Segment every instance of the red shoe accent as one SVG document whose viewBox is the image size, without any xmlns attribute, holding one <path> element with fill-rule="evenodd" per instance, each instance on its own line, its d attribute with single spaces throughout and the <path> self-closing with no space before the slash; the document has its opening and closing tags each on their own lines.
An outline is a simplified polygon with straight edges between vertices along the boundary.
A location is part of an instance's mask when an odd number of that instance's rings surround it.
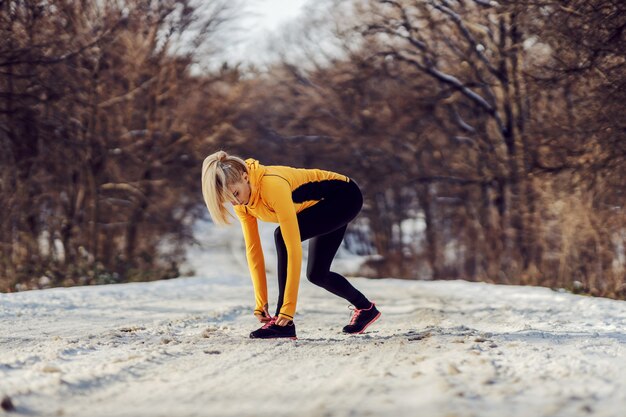
<svg viewBox="0 0 626 417">
<path fill-rule="evenodd" d="M 372 303 L 370 307 L 366 309 L 357 309 L 356 307 L 353 309 L 354 313 L 351 319 L 350 325 L 354 325 L 359 316 L 362 311 L 368 311 L 372 309 L 373 306 L 374 308 L 374 303 Z M 380 316 L 380 312 L 379 314 L 372 322 L 379 316 Z"/>
<path fill-rule="evenodd" d="M 371 302 L 370 308 L 359 309 L 354 306 L 350 306 L 350 308 L 353 312 L 350 323 L 342 329 L 344 333 L 353 334 L 361 334 L 373 323 L 381 316 L 381 312 L 376 308 L 375 302 Z M 372 313 L 376 315 L 372 317 Z"/>
<path fill-rule="evenodd" d="M 362 334 L 366 330 L 368 326 L 375 322 L 381 315 L 380 311 L 364 328 L 359 332 L 356 334 Z"/>
<path fill-rule="evenodd" d="M 270 327 L 271 325 L 275 324 L 276 321 L 278 317 L 277 316 L 275 317 L 271 317 L 271 319 L 262 326 L 262 329 L 266 329 Z"/>
</svg>

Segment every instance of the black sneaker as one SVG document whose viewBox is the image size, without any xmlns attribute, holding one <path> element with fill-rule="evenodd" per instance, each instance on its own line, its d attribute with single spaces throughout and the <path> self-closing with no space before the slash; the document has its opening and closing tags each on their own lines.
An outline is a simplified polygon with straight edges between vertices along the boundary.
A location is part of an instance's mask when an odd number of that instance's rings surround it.
<svg viewBox="0 0 626 417">
<path fill-rule="evenodd" d="M 265 324 L 260 328 L 250 333 L 250 338 L 266 339 L 277 338 L 289 338 L 295 340 L 297 339 L 296 334 L 296 330 L 295 325 L 292 320 L 286 326 L 280 326 L 275 324 L 277 317 L 273 317 L 270 321 Z"/>
<path fill-rule="evenodd" d="M 355 334 L 359 334 L 364 332 L 366 328 L 380 317 L 381 313 L 377 309 L 373 302 L 372 305 L 367 309 L 354 309 L 354 311 L 350 324 L 344 327 L 343 330 L 344 333 Z"/>
</svg>

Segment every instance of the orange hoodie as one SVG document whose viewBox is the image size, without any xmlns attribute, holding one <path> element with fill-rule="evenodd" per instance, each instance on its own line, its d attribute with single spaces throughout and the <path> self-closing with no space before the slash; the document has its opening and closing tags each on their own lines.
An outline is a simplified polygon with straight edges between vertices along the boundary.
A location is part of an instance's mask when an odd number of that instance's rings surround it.
<svg viewBox="0 0 626 417">
<path fill-rule="evenodd" d="M 234 205 L 234 210 L 240 220 L 246 245 L 246 254 L 255 293 L 255 314 L 261 314 L 268 301 L 264 259 L 258 229 L 257 219 L 268 222 L 279 223 L 288 254 L 287 271 L 287 278 L 283 303 L 279 316 L 292 320 L 295 314 L 302 260 L 302 248 L 298 223 L 296 214 L 318 203 L 323 193 L 323 181 L 334 180 L 350 181 L 348 177 L 334 172 L 315 169 L 302 169 L 283 166 L 263 166 L 256 160 L 251 158 L 246 160 L 251 188 L 251 194 L 247 205 Z"/>
</svg>

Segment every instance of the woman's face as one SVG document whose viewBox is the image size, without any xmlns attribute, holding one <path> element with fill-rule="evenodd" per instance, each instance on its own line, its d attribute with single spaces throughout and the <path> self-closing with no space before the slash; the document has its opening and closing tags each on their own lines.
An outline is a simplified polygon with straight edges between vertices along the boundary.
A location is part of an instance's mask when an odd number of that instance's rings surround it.
<svg viewBox="0 0 626 417">
<path fill-rule="evenodd" d="M 248 180 L 248 173 L 243 173 L 240 182 L 230 185 L 229 189 L 233 194 L 237 200 L 230 202 L 234 205 L 248 204 L 251 193 L 251 187 Z"/>
</svg>

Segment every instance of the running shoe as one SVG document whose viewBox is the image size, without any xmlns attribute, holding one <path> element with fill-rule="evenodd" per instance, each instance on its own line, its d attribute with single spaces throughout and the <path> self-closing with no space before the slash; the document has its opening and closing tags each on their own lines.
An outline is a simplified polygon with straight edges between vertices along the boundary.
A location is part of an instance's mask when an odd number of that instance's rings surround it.
<svg viewBox="0 0 626 417">
<path fill-rule="evenodd" d="M 250 338 L 264 339 L 279 338 L 289 338 L 294 340 L 297 339 L 296 334 L 296 329 L 295 324 L 291 320 L 286 326 L 280 326 L 275 324 L 277 317 L 273 317 L 270 321 L 266 323 L 260 328 L 250 333 Z"/>
<path fill-rule="evenodd" d="M 355 334 L 359 334 L 364 332 L 366 328 L 379 318 L 381 314 L 377 309 L 373 302 L 370 307 L 366 309 L 359 309 L 353 308 L 353 314 L 351 320 L 349 324 L 343 328 L 343 333 Z"/>
</svg>

